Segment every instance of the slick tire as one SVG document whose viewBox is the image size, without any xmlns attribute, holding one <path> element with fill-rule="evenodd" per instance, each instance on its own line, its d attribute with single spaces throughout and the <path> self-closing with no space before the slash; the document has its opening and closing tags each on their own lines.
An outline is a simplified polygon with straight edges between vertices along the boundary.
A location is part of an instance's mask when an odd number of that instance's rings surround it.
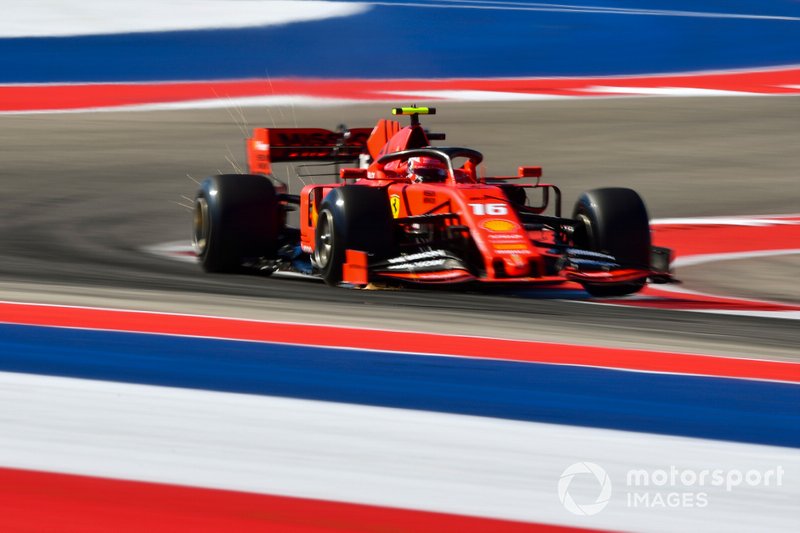
<svg viewBox="0 0 800 533">
<path fill-rule="evenodd" d="M 193 224 L 193 246 L 203 269 L 212 273 L 226 273 L 241 272 L 243 262 L 264 257 L 275 257 L 280 230 L 281 208 L 272 182 L 266 176 L 240 174 L 213 175 L 204 180 L 195 197 Z"/>
<path fill-rule="evenodd" d="M 362 251 L 368 253 L 370 260 L 387 258 L 394 250 L 394 232 L 389 201 L 385 190 L 371 187 L 352 185 L 335 188 L 321 201 L 315 233 L 315 243 L 314 262 L 323 280 L 329 285 L 335 286 L 342 281 L 342 268 L 344 264 L 347 249 Z"/>
<path fill-rule="evenodd" d="M 651 241 L 649 219 L 645 205 L 638 193 L 628 188 L 600 188 L 583 193 L 575 204 L 573 219 L 578 221 L 574 238 L 575 247 L 613 255 L 623 267 L 649 269 Z M 613 297 L 636 293 L 644 287 L 646 277 L 634 281 L 617 284 L 584 284 L 585 290 L 595 297 Z"/>
</svg>

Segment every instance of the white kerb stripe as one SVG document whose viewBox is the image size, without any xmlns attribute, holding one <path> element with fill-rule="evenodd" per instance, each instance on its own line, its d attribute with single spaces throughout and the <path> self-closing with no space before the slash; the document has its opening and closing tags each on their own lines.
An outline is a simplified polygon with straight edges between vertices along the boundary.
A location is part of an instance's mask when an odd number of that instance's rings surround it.
<svg viewBox="0 0 800 533">
<path fill-rule="evenodd" d="M 397 409 L 9 373 L 0 373 L 0 403 L 9 407 L 0 416 L 0 466 L 276 494 L 607 529 L 675 531 L 716 529 L 730 531 L 775 530 L 797 531 L 800 526 L 797 504 L 800 499 L 800 451 L 793 449 Z M 784 469 L 782 487 L 739 487 L 727 493 L 723 487 L 704 487 L 710 504 L 704 509 L 631 508 L 626 505 L 626 474 L 629 469 L 668 469 L 673 464 L 682 469 Z M 557 494 L 558 479 L 568 465 L 586 460 L 604 467 L 615 485 L 609 507 L 591 518 L 576 516 L 563 509 Z"/>
</svg>

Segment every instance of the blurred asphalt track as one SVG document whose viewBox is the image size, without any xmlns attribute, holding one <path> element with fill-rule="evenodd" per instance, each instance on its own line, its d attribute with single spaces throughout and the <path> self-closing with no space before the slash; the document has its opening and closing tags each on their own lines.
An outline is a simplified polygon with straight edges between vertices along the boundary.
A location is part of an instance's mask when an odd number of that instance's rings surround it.
<svg viewBox="0 0 800 533">
<path fill-rule="evenodd" d="M 243 127 L 270 124 L 333 127 L 342 121 L 351 126 L 369 126 L 388 113 L 386 104 L 308 108 L 262 109 L 159 112 L 0 116 L 1 176 L 6 205 L 0 212 L 0 287 L 5 299 L 148 309 L 318 323 L 331 323 L 620 346 L 633 346 L 741 356 L 798 359 L 797 321 L 599 306 L 581 302 L 417 290 L 373 292 L 334 289 L 312 281 L 205 275 L 197 266 L 156 258 L 141 249 L 166 241 L 188 240 L 190 214 L 176 204 L 192 196 L 196 185 L 188 178 L 233 170 L 230 161 L 243 166 Z M 472 146 L 486 153 L 489 173 L 509 173 L 520 163 L 543 164 L 547 179 L 563 187 L 566 213 L 581 190 L 608 185 L 631 186 L 644 195 L 652 217 L 796 213 L 800 146 L 793 140 L 800 122 L 800 100 L 792 97 L 746 98 L 629 99 L 501 104 L 441 104 L 438 115 L 426 121 L 434 131 L 446 131 L 451 144 Z M 690 288 L 713 292 L 713 288 L 745 286 L 748 295 L 784 293 L 786 300 L 798 302 L 796 255 L 778 261 L 728 262 L 719 279 L 712 264 L 677 272 Z"/>
</svg>

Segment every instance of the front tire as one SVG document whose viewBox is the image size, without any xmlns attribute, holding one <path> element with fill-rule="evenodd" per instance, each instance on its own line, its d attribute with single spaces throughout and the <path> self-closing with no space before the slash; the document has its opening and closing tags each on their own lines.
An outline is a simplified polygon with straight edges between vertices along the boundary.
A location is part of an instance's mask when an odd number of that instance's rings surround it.
<svg viewBox="0 0 800 533">
<path fill-rule="evenodd" d="M 314 261 L 324 281 L 329 285 L 335 286 L 342 281 L 342 272 L 346 257 L 346 250 L 356 250 L 368 253 L 371 260 L 387 258 L 394 250 L 394 232 L 389 201 L 385 190 L 371 187 L 351 185 L 336 188 L 326 195 L 319 207 L 319 214 L 315 231 L 315 244 Z"/>
<path fill-rule="evenodd" d="M 281 211 L 275 188 L 268 177 L 257 175 L 228 174 L 212 176 L 203 181 L 195 199 L 193 226 L 193 246 L 203 268 L 206 272 L 219 273 L 240 272 L 243 262 L 264 257 L 275 257 L 280 229 Z"/>
<path fill-rule="evenodd" d="M 583 193 L 576 203 L 572 218 L 578 221 L 574 238 L 574 245 L 578 248 L 609 254 L 615 257 L 622 267 L 649 270 L 651 244 L 649 218 L 645 205 L 638 193 L 628 188 L 600 188 Z M 593 296 L 608 297 L 628 295 L 639 291 L 644 287 L 646 280 L 645 276 L 636 280 L 615 284 L 599 284 L 585 283 L 583 288 Z"/>
</svg>

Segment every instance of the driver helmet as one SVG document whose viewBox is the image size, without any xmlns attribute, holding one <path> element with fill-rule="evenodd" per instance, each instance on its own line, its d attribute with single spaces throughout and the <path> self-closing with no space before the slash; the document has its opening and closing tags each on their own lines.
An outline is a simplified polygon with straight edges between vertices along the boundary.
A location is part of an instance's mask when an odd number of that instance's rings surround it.
<svg viewBox="0 0 800 533">
<path fill-rule="evenodd" d="M 446 180 L 447 174 L 447 166 L 443 161 L 431 157 L 422 156 L 418 157 L 412 157 L 408 159 L 407 172 L 412 181 L 417 182 L 442 182 Z"/>
</svg>

